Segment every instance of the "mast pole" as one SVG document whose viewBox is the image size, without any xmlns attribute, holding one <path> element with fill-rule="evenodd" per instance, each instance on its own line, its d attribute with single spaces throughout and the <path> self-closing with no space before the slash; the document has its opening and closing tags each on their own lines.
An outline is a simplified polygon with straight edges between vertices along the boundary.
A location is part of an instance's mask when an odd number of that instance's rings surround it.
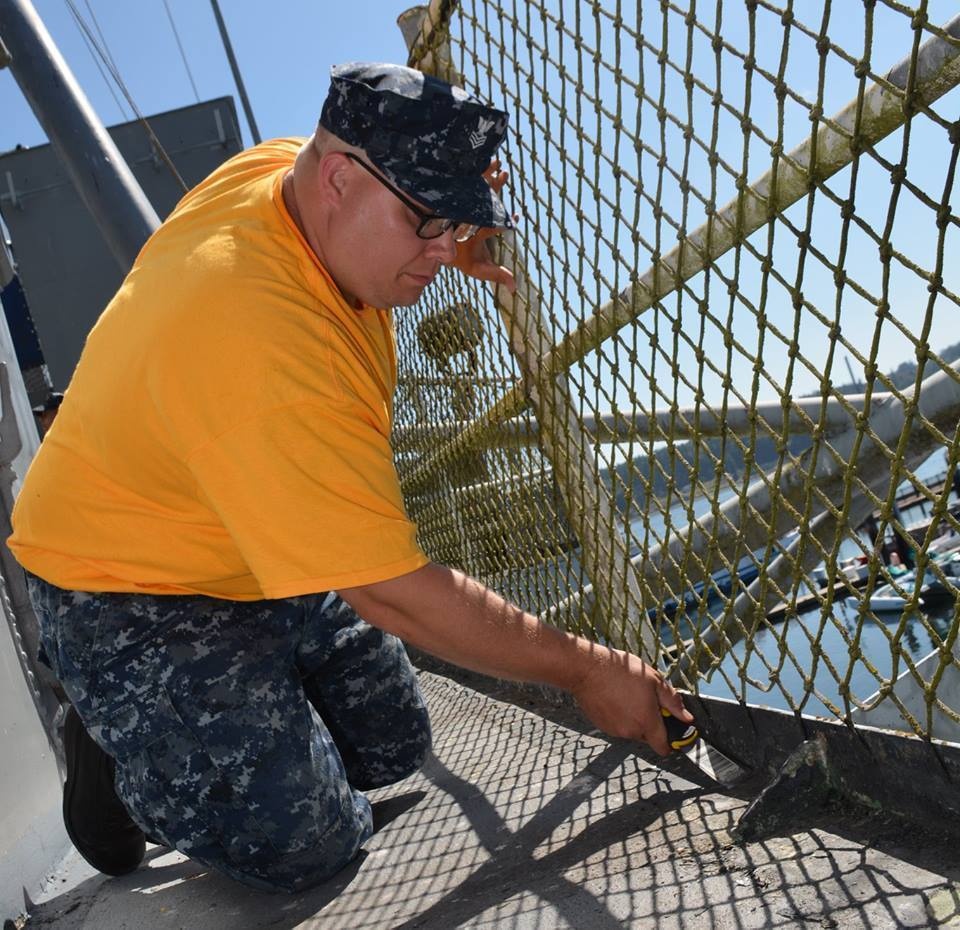
<svg viewBox="0 0 960 930">
<path fill-rule="evenodd" d="M 211 0 L 211 4 L 229 63 L 241 101 L 254 144 L 259 144 L 261 139 L 251 106 L 227 30 L 219 5 L 218 0 Z"/>
<path fill-rule="evenodd" d="M 131 267 L 140 249 L 159 224 L 159 219 L 114 143 L 101 123 L 45 27 L 30 0 L 0 0 L 0 37 L 9 54 L 9 67 L 77 191 L 96 222 L 111 252 L 124 273 Z"/>
</svg>

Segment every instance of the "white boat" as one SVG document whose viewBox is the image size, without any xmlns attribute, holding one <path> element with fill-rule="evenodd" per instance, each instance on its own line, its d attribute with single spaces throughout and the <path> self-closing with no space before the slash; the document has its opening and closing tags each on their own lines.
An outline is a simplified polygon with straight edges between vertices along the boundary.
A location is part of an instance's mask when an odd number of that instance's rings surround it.
<svg viewBox="0 0 960 930">
<path fill-rule="evenodd" d="M 866 582 L 869 574 L 869 563 L 866 556 L 856 556 L 842 561 L 838 564 L 834 578 L 835 582 L 847 580 L 852 586 L 860 586 Z M 828 577 L 825 565 L 821 562 L 811 573 L 812 580 L 821 589 L 826 588 L 828 584 Z"/>
<path fill-rule="evenodd" d="M 869 600 L 869 608 L 876 612 L 901 612 L 912 598 L 915 584 L 915 572 L 910 571 L 896 580 L 896 587 L 892 584 L 886 584 L 876 588 Z M 922 606 L 923 602 L 922 596 L 917 602 Z"/>
<path fill-rule="evenodd" d="M 924 574 L 919 596 L 916 602 L 919 606 L 930 606 L 934 603 L 954 598 L 960 593 L 960 588 L 949 580 L 960 576 L 960 555 L 953 553 L 943 557 L 934 556 L 934 561 L 948 580 L 945 584 L 929 568 Z M 895 578 L 895 584 L 885 584 L 875 589 L 869 600 L 870 609 L 877 612 L 901 611 L 912 601 L 916 583 L 916 571 L 909 571 Z"/>
</svg>

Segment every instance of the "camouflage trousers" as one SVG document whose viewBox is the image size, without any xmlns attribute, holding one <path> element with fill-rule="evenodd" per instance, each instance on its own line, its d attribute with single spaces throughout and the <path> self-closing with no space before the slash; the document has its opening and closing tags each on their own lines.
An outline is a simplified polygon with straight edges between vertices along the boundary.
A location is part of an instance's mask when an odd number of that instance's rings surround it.
<svg viewBox="0 0 960 930">
<path fill-rule="evenodd" d="M 40 622 L 42 644 L 53 669 L 94 740 L 116 760 L 116 788 L 132 816 L 146 833 L 202 863 L 261 890 L 299 891 L 328 877 L 349 862 L 372 832 L 371 808 L 361 789 L 386 785 L 410 775 L 422 765 L 431 743 L 428 714 L 401 641 L 367 624 L 334 593 L 250 602 L 229 601 L 200 596 L 156 596 L 148 594 L 93 594 L 63 590 L 29 576 L 30 595 Z"/>
</svg>

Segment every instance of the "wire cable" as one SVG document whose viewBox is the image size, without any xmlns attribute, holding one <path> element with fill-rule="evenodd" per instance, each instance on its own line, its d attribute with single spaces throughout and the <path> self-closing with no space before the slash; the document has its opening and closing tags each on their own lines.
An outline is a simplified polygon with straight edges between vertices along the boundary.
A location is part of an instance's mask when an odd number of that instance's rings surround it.
<svg viewBox="0 0 960 930">
<path fill-rule="evenodd" d="M 90 0 L 83 0 L 88 11 L 100 40 L 101 45 L 114 70 L 118 70 L 108 43 L 93 9 Z"/>
<path fill-rule="evenodd" d="M 93 35 L 90 28 L 76 7 L 74 0 L 65 0 L 76 21 L 100 56 L 104 64 L 139 121 L 144 127 L 156 151 L 166 165 L 185 194 L 189 189 L 166 150 L 160 142 L 146 118 L 141 113 L 113 62 L 108 57 L 104 50 Z"/>
<path fill-rule="evenodd" d="M 102 78 L 120 113 L 121 119 L 125 121 L 130 120 L 130 115 L 125 108 L 121 100 L 117 95 L 111 82 L 97 54 L 86 33 L 81 26 L 78 20 L 74 17 L 78 30 L 85 45 L 93 60 L 96 67 Z"/>
<path fill-rule="evenodd" d="M 180 37 L 168 0 L 162 0 L 165 9 L 182 59 L 197 102 L 200 103 L 200 98 L 196 84 L 183 46 Z"/>
</svg>

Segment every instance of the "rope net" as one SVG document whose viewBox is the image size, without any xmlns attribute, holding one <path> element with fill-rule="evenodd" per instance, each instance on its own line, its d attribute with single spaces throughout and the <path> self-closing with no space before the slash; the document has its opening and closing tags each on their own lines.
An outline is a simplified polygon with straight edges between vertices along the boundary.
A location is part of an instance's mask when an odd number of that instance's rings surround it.
<svg viewBox="0 0 960 930">
<path fill-rule="evenodd" d="M 685 689 L 960 741 L 960 666 L 957 649 L 960 552 L 958 265 L 946 258 L 957 245 L 958 219 L 953 206 L 960 126 L 953 118 L 960 100 L 960 24 L 950 3 L 838 2 L 547 0 L 462 0 L 433 6 L 411 58 L 510 112 L 512 132 L 503 158 L 511 174 L 508 204 L 520 217 L 517 231 L 496 247 L 518 276 L 518 298 L 499 303 L 488 289 L 448 272 L 418 306 L 397 312 L 400 372 L 394 443 L 407 505 L 431 558 L 456 565 L 557 625 L 644 652 Z"/>
</svg>

